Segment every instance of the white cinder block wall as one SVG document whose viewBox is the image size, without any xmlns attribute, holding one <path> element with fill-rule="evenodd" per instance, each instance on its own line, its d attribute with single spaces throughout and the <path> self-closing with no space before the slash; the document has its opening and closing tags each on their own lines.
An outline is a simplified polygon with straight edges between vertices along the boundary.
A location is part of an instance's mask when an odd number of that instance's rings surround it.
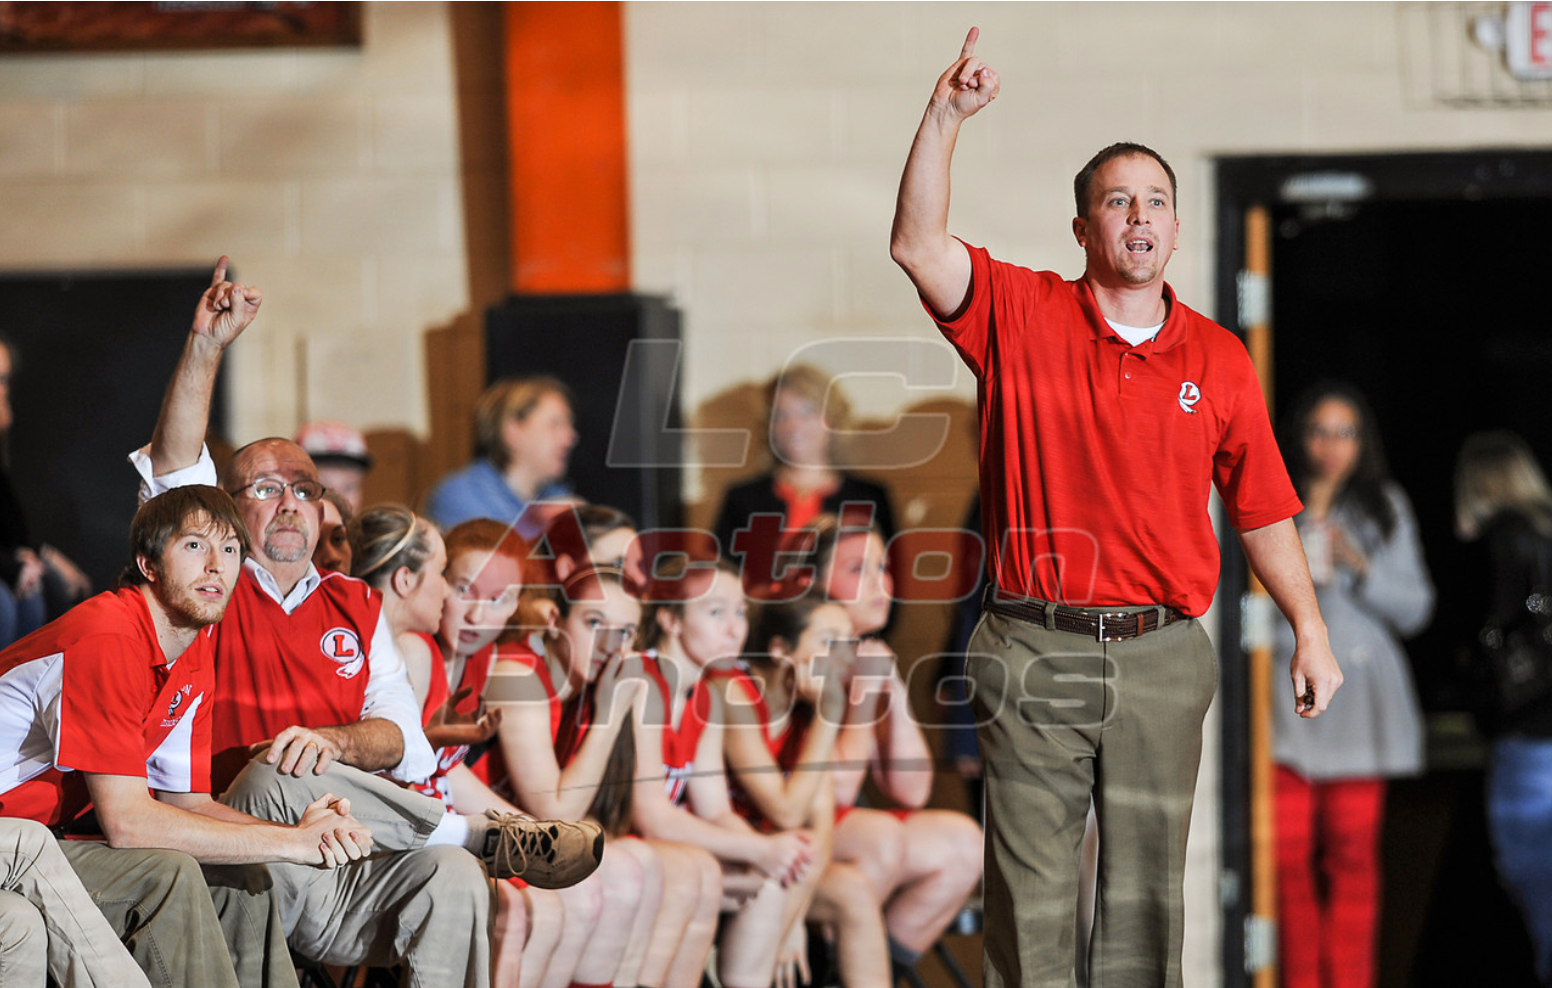
<svg viewBox="0 0 1552 988">
<path fill-rule="evenodd" d="M 362 49 L 2 56 L 0 67 L 0 266 L 12 271 L 205 265 L 229 251 L 239 277 L 265 290 L 262 320 L 233 353 L 233 439 L 291 433 L 303 417 L 336 417 L 363 427 L 427 428 L 420 336 L 468 308 L 452 53 L 444 4 L 367 4 Z"/>
</svg>

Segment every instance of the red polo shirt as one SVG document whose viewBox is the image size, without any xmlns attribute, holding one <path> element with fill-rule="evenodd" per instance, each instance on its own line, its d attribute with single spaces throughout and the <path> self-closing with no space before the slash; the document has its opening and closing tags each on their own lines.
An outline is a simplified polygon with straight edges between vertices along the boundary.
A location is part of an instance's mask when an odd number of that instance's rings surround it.
<svg viewBox="0 0 1552 988">
<path fill-rule="evenodd" d="M 214 684 L 214 626 L 201 630 L 176 662 L 169 663 L 162 651 L 153 620 L 141 590 L 130 588 L 96 595 L 0 653 L 0 816 L 25 817 L 50 825 L 69 822 L 90 803 L 81 772 L 142 777 L 150 788 L 173 792 L 209 793 Z"/>
<path fill-rule="evenodd" d="M 1231 333 L 1180 303 L 1166 284 L 1170 316 L 1155 338 L 1132 348 L 1108 327 L 1087 284 L 993 260 L 984 249 L 967 246 L 972 265 L 972 292 L 962 314 L 938 325 L 979 379 L 981 492 L 990 577 L 1008 591 L 1075 606 L 1165 604 L 1197 617 L 1212 603 L 1220 562 L 1209 510 L 1211 487 L 1216 485 L 1235 529 L 1250 530 L 1290 518 L 1301 509 L 1275 441 L 1256 374 L 1242 343 Z"/>
</svg>

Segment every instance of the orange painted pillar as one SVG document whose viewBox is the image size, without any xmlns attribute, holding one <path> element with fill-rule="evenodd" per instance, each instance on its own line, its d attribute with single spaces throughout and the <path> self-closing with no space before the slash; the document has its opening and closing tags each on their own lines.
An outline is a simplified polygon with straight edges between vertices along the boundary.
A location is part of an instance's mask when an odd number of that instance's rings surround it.
<svg viewBox="0 0 1552 988">
<path fill-rule="evenodd" d="M 504 4 L 513 292 L 521 294 L 577 294 L 629 292 L 630 280 L 622 9 L 619 2 L 535 2 Z"/>
</svg>

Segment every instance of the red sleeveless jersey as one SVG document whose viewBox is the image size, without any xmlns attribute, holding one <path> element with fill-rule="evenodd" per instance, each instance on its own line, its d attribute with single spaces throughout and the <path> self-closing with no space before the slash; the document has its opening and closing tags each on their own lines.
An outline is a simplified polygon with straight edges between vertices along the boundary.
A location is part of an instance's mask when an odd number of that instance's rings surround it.
<svg viewBox="0 0 1552 988">
<path fill-rule="evenodd" d="M 325 573 L 320 584 L 290 615 L 260 587 L 255 577 L 245 569 L 217 634 L 217 689 L 215 707 L 213 784 L 219 794 L 248 761 L 248 747 L 294 725 L 312 728 L 352 723 L 360 719 L 370 672 L 370 645 L 379 620 L 383 598 L 363 582 L 337 573 Z"/>
<path fill-rule="evenodd" d="M 753 710 L 759 723 L 763 741 L 775 762 L 784 774 L 789 774 L 796 764 L 812 721 L 813 709 L 808 703 L 795 702 L 780 732 L 773 732 L 771 713 L 762 688 L 747 672 L 740 669 L 715 672 L 714 677 L 728 679 L 739 684 L 745 695 L 745 701 Z M 729 772 L 729 791 L 734 810 L 759 829 L 766 830 L 774 829 L 738 782 L 736 774 Z"/>
<path fill-rule="evenodd" d="M 427 694 L 423 704 L 421 722 L 423 728 L 428 727 L 435 712 L 449 699 L 451 692 L 447 680 L 445 666 L 438 643 L 434 637 L 422 632 L 414 632 L 429 646 L 431 657 Z M 453 806 L 450 791 L 445 780 L 447 772 L 463 758 L 469 748 L 465 744 L 448 748 L 436 749 L 437 768 L 429 778 L 409 784 L 409 788 L 442 801 L 451 813 Z"/>
<path fill-rule="evenodd" d="M 562 719 L 561 702 L 545 659 L 525 641 L 488 646 L 467 661 L 462 684 L 476 687 L 469 702 L 481 695 L 496 663 L 502 660 L 510 660 L 532 671 L 547 698 L 552 745 L 559 739 Z M 499 743 L 491 747 L 475 768 L 476 774 L 496 792 L 510 799 L 512 790 L 508 784 L 508 771 Z M 478 681 L 471 679 L 477 670 L 479 674 Z M 512 699 L 510 695 L 500 699 Z"/>
<path fill-rule="evenodd" d="M 688 782 L 694 771 L 694 758 L 702 735 L 711 717 L 711 694 L 709 684 L 702 678 L 690 689 L 688 700 L 677 725 L 666 723 L 662 726 L 663 762 L 668 795 L 673 805 L 684 805 Z M 647 653 L 644 664 L 645 670 L 656 686 L 662 699 L 665 719 L 672 718 L 674 693 L 655 655 Z"/>
</svg>

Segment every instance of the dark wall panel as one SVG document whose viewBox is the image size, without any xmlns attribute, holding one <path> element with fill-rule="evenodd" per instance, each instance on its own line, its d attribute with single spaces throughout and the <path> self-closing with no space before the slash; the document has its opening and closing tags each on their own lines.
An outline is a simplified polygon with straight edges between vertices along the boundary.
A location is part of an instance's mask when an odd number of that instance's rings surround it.
<svg viewBox="0 0 1552 988">
<path fill-rule="evenodd" d="M 137 478 L 124 456 L 150 439 L 167 380 L 183 346 L 196 301 L 209 284 L 208 270 L 112 274 L 43 274 L 0 277 L 0 330 L 14 341 L 19 359 L 13 376 L 12 399 L 16 419 L 10 437 L 10 470 L 36 540 L 53 543 L 85 569 L 99 589 L 108 588 L 126 559 L 129 527 L 136 507 Z M 218 432 L 225 426 L 225 397 L 218 387 L 211 423 Z"/>
</svg>

